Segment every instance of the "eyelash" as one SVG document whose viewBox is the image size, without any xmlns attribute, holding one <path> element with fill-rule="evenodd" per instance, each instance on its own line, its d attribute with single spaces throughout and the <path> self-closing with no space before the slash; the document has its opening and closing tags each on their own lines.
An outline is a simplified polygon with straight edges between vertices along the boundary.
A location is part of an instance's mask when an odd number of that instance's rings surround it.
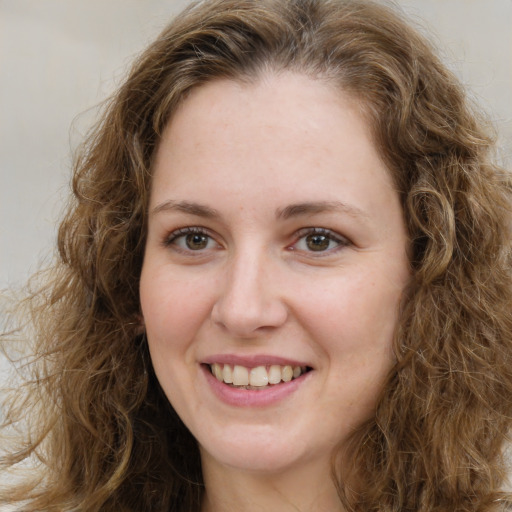
<svg viewBox="0 0 512 512">
<path fill-rule="evenodd" d="M 301 240 L 305 239 L 309 236 L 317 235 L 326 237 L 329 245 L 332 242 L 338 244 L 334 247 L 319 251 L 309 250 L 303 250 L 303 252 L 319 257 L 330 255 L 344 247 L 350 245 L 350 242 L 344 237 L 326 228 L 309 227 L 298 230 L 294 236 L 295 242 L 286 248 L 291 251 L 297 250 L 297 246 Z M 204 249 L 195 250 L 188 248 L 179 247 L 176 243 L 177 240 L 188 235 L 200 235 L 206 237 L 218 245 L 210 231 L 202 227 L 195 226 L 180 228 L 174 231 L 164 240 L 163 245 L 166 247 L 174 246 L 176 250 L 190 254 L 194 254 L 198 255 L 204 252 Z"/>
<path fill-rule="evenodd" d="M 180 228 L 172 232 L 164 241 L 164 247 L 174 246 L 178 250 L 189 253 L 197 252 L 198 253 L 203 252 L 199 250 L 195 251 L 191 249 L 187 249 L 177 246 L 176 241 L 179 239 L 188 235 L 199 235 L 207 237 L 211 240 L 215 241 L 214 237 L 211 234 L 208 230 L 202 227 L 196 226 L 192 226 L 190 227 Z"/>
<path fill-rule="evenodd" d="M 314 250 L 304 251 L 317 257 L 320 257 L 330 255 L 347 246 L 350 245 L 349 240 L 342 236 L 326 228 L 309 227 L 300 229 L 296 234 L 296 240 L 292 246 L 290 246 L 290 250 L 295 250 L 300 241 L 314 235 L 327 237 L 328 243 L 333 242 L 337 244 L 335 247 L 320 251 L 312 251 Z"/>
</svg>

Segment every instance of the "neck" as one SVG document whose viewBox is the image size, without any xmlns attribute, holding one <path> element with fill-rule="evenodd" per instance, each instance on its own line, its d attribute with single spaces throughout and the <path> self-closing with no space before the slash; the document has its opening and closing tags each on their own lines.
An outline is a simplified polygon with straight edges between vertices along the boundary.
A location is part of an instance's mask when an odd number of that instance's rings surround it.
<svg viewBox="0 0 512 512">
<path fill-rule="evenodd" d="M 264 510 L 268 512 L 344 512 L 331 477 L 329 464 L 321 461 L 315 464 L 284 471 L 278 473 L 256 472 L 220 465 L 210 460 L 207 455 L 202 457 L 204 479 L 206 492 L 201 512 L 223 512 L 235 510 L 242 510 L 246 512 L 260 512 Z"/>
</svg>

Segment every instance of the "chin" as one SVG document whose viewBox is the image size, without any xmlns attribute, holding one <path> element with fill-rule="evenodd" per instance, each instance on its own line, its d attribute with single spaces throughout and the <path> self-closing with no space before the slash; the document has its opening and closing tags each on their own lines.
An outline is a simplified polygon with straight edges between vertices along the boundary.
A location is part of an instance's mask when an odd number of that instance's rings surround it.
<svg viewBox="0 0 512 512">
<path fill-rule="evenodd" d="M 203 460 L 229 467 L 242 471 L 274 474 L 284 472 L 294 467 L 307 465 L 309 458 L 314 459 L 321 458 L 322 449 L 308 450 L 305 441 L 298 442 L 283 429 L 276 433 L 266 425 L 258 428 L 254 427 L 247 428 L 240 432 L 225 432 L 221 439 L 209 439 L 207 443 L 200 443 L 201 456 Z M 330 453 L 325 453 L 326 460 L 330 460 Z M 307 455 L 311 451 L 315 456 Z"/>
</svg>

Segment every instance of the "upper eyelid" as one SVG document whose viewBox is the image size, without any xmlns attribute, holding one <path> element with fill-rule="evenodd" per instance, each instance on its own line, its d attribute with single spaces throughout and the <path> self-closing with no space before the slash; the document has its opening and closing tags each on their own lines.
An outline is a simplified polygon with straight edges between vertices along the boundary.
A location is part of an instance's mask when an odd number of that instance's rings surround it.
<svg viewBox="0 0 512 512">
<path fill-rule="evenodd" d="M 164 245 L 168 245 L 178 238 L 190 234 L 202 234 L 211 238 L 217 242 L 217 239 L 210 230 L 204 227 L 200 226 L 187 226 L 180 228 L 174 229 L 165 236 L 163 241 Z"/>
<path fill-rule="evenodd" d="M 294 243 L 288 246 L 289 250 L 295 251 L 299 254 L 305 255 L 306 257 L 318 259 L 321 258 L 328 258 L 336 255 L 339 251 L 352 245 L 352 242 L 346 237 L 330 229 L 321 227 L 311 227 L 307 228 L 302 228 L 296 231 Z M 317 234 L 327 236 L 338 245 L 325 251 L 314 251 L 301 249 L 297 247 L 301 240 L 310 235 L 314 235 Z"/>
<path fill-rule="evenodd" d="M 337 232 L 330 229 L 321 227 L 312 226 L 308 227 L 302 228 L 296 231 L 296 237 L 301 238 L 310 234 L 322 234 L 330 236 L 334 239 L 343 242 L 350 243 L 350 240 L 346 236 L 342 235 Z"/>
<path fill-rule="evenodd" d="M 351 243 L 348 238 L 328 228 L 316 226 L 308 226 L 296 230 L 293 236 L 295 240 L 294 245 L 303 237 L 313 234 L 323 234 L 329 236 L 341 245 L 347 245 Z M 203 226 L 185 226 L 180 228 L 176 228 L 166 235 L 163 241 L 164 245 L 170 245 L 173 241 L 182 236 L 193 233 L 203 234 L 209 237 L 217 243 L 220 244 L 218 240 L 219 237 L 209 229 Z"/>
</svg>

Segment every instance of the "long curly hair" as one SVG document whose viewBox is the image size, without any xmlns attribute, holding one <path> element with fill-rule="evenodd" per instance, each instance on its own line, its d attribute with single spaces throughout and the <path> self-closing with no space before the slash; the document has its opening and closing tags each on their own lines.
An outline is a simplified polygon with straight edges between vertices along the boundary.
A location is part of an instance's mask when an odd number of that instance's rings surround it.
<svg viewBox="0 0 512 512">
<path fill-rule="evenodd" d="M 73 195 L 58 234 L 58 262 L 43 278 L 43 283 L 19 307 L 31 331 L 18 330 L 17 340 L 33 340 L 30 378 L 4 406 L 5 431 L 12 437 L 1 459 L 4 470 L 35 464 L 35 477 L 2 490 L 0 502 L 19 503 L 23 511 L 199 511 L 203 488 L 198 447 L 164 396 L 152 370 L 141 322 L 138 287 L 145 243 L 147 207 L 153 156 L 161 135 L 176 108 L 191 89 L 218 77 L 253 82 L 264 72 L 295 71 L 334 85 L 357 101 L 398 190 L 411 243 L 411 281 L 404 297 L 394 343 L 397 361 L 379 397 L 373 417 L 354 432 L 349 443 L 333 455 L 333 478 L 345 509 L 362 512 L 492 512 L 511 506 L 510 496 L 501 491 L 505 473 L 504 449 L 512 422 L 512 355 L 511 182 L 509 174 L 492 163 L 493 142 L 483 122 L 469 106 L 459 83 L 439 61 L 429 44 L 391 9 L 365 0 L 208 0 L 191 5 L 167 27 L 136 62 L 76 158 L 72 186 Z M 15 334 L 5 334 L 3 344 L 14 343 Z M 19 444 L 12 443 L 17 430 L 24 435 Z"/>
</svg>

